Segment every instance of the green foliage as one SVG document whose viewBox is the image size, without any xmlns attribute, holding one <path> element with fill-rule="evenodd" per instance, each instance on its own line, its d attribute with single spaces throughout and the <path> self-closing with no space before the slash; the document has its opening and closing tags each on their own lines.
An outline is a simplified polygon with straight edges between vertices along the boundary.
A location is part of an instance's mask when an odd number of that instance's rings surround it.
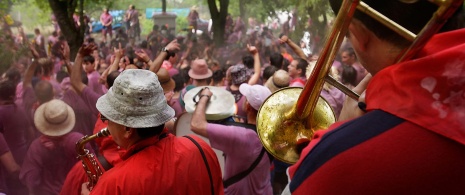
<svg viewBox="0 0 465 195">
<path fill-rule="evenodd" d="M 31 0 L 24 0 L 24 3 L 19 3 L 14 5 L 10 13 L 16 20 L 20 20 L 25 28 L 25 33 L 32 33 L 34 28 L 39 28 L 43 30 L 48 26 L 47 31 L 51 31 L 51 20 L 50 22 L 51 11 L 47 1 Z M 44 2 L 47 2 L 45 5 Z"/>
</svg>

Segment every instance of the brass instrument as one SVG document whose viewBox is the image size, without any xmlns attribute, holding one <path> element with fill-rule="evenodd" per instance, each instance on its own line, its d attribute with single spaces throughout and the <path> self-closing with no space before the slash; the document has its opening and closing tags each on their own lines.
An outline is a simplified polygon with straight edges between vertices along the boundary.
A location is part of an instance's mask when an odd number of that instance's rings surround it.
<svg viewBox="0 0 465 195">
<path fill-rule="evenodd" d="M 89 182 L 88 187 L 91 191 L 96 184 L 100 176 L 105 172 L 104 168 L 100 165 L 95 155 L 89 152 L 89 150 L 85 149 L 85 144 L 97 138 L 109 136 L 111 134 L 110 133 L 106 127 L 99 132 L 93 135 L 89 136 L 87 135 L 80 139 L 76 144 L 76 150 L 80 159 L 81 160 Z"/>
<path fill-rule="evenodd" d="M 317 62 L 304 88 L 287 88 L 277 91 L 265 100 L 258 113 L 257 118 L 257 132 L 262 143 L 267 151 L 276 158 L 284 162 L 292 164 L 296 162 L 299 158 L 298 148 L 300 143 L 310 141 L 316 129 L 325 129 L 331 124 L 335 122 L 335 118 L 334 113 L 328 103 L 319 95 L 323 87 L 325 81 L 333 85 L 351 98 L 358 99 L 357 94 L 337 84 L 333 79 L 328 76 L 332 63 L 347 32 L 348 28 L 356 9 L 370 16 L 407 39 L 413 42 L 411 46 L 399 56 L 397 62 L 401 62 L 409 59 L 421 49 L 426 43 L 442 26 L 447 20 L 463 2 L 463 0 L 429 0 L 439 6 L 439 8 L 421 32 L 417 35 L 407 30 L 359 0 L 344 0 L 335 21 L 335 23 L 330 33 L 326 38 L 325 45 Z M 416 2 L 416 0 L 408 0 L 408 2 Z"/>
</svg>

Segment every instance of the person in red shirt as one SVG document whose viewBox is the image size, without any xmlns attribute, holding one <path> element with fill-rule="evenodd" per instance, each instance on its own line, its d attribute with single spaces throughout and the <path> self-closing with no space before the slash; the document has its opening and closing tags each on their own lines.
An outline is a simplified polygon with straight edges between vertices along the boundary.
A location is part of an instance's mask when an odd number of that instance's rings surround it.
<svg viewBox="0 0 465 195">
<path fill-rule="evenodd" d="M 413 58 L 402 62 L 397 62 L 398 58 L 411 43 L 372 18 L 357 10 L 350 24 L 347 35 L 361 63 L 373 77 L 368 83 L 365 78 L 355 90 L 361 93 L 366 85 L 366 113 L 360 110 L 349 109 L 357 106 L 357 101 L 347 100 L 341 115 L 363 113 L 363 115 L 354 115 L 352 120 L 335 123 L 326 131 L 317 131 L 309 145 L 304 149 L 298 162 L 289 169 L 290 182 L 289 189 L 294 194 L 462 194 L 465 183 L 465 124 L 465 78 L 465 29 L 461 29 L 463 25 L 462 1 L 454 1 L 458 9 L 442 28 L 440 33 L 434 35 L 419 51 Z M 366 4 L 414 33 L 419 33 L 438 7 L 429 1 L 364 0 Z M 330 0 L 333 10 L 338 10 L 341 5 L 341 0 Z"/>
<path fill-rule="evenodd" d="M 161 194 L 223 194 L 222 178 L 219 163 L 213 150 L 200 138 L 193 136 L 189 138 L 184 137 L 179 138 L 169 133 L 164 124 L 174 116 L 174 110 L 168 106 L 161 86 L 155 73 L 147 70 L 130 69 L 122 72 L 116 79 L 108 93 L 98 99 L 96 106 L 100 113 L 108 119 L 108 128 L 114 141 L 122 148 L 127 149 L 121 156 L 122 161 L 103 174 L 93 189 L 88 189 L 86 182 L 82 186 L 81 194 L 151 194 L 155 192 Z"/>
</svg>

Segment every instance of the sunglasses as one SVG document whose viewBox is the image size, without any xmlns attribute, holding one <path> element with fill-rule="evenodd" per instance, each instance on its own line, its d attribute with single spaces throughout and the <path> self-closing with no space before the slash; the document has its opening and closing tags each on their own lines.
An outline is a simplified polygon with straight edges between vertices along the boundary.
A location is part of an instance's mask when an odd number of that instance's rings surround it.
<svg viewBox="0 0 465 195">
<path fill-rule="evenodd" d="M 107 118 L 103 115 L 101 113 L 100 118 L 102 122 L 104 122 L 108 121 L 108 118 Z"/>
</svg>

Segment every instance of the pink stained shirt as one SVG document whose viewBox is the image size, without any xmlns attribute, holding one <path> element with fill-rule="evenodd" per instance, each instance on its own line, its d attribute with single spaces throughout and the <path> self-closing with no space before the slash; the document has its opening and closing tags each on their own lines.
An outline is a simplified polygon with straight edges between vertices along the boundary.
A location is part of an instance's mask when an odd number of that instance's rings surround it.
<svg viewBox="0 0 465 195">
<path fill-rule="evenodd" d="M 245 170 L 247 170 L 259 155 L 263 147 L 257 135 L 253 130 L 242 127 L 234 126 L 228 126 L 217 124 L 212 124 L 208 123 L 207 128 L 207 132 L 210 143 L 213 148 L 223 151 L 225 155 L 225 164 L 223 178 L 225 180 Z M 255 169 L 246 177 L 225 189 L 225 194 L 235 194 L 239 195 L 248 194 L 256 194 L 267 195 L 272 194 L 272 189 L 270 179 L 270 161 L 267 155 L 265 154 Z"/>
</svg>

